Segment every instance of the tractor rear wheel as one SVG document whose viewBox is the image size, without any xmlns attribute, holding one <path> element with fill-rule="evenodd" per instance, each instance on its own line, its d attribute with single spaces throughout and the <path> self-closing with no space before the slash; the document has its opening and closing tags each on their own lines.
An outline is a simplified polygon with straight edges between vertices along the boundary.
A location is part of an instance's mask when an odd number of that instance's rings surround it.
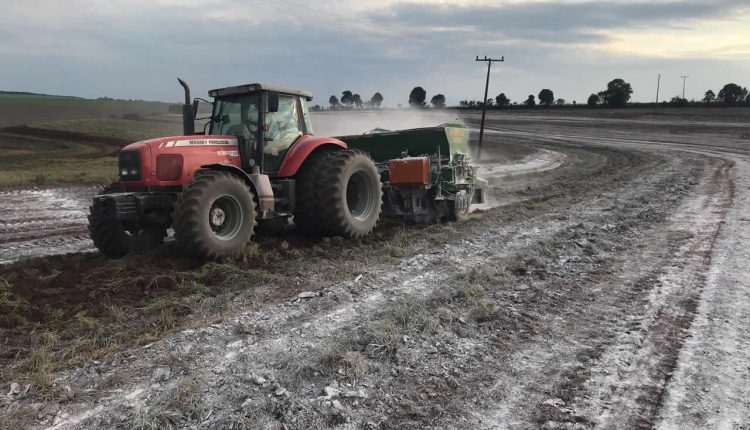
<svg viewBox="0 0 750 430">
<path fill-rule="evenodd" d="M 320 171 L 315 191 L 315 204 L 316 216 L 322 234 L 331 236 L 360 237 L 367 235 L 373 230 L 379 219 L 382 203 L 382 188 L 377 167 L 366 153 L 356 150 L 342 150 L 329 153 Z"/>
<path fill-rule="evenodd" d="M 149 250 L 162 244 L 166 235 L 166 229 L 161 227 L 140 228 L 133 224 L 102 217 L 91 205 L 88 217 L 88 229 L 95 246 L 104 254 L 111 258 L 120 258 L 132 252 Z M 104 188 L 100 194 L 111 194 L 125 190 L 119 184 L 115 183 Z"/>
<path fill-rule="evenodd" d="M 254 196 L 247 183 L 237 176 L 229 172 L 206 170 L 200 170 L 195 173 L 193 181 L 185 187 L 176 204 L 173 213 L 173 227 L 176 241 L 190 253 L 201 258 L 216 259 L 226 256 L 235 256 L 243 249 L 253 235 L 256 219 Z"/>
<path fill-rule="evenodd" d="M 307 158 L 297 174 L 295 184 L 296 190 L 295 203 L 294 222 L 298 229 L 306 233 L 314 235 L 321 233 L 321 228 L 316 210 L 316 190 L 319 184 L 321 173 L 326 167 L 331 151 L 323 150 L 319 149 Z"/>
</svg>

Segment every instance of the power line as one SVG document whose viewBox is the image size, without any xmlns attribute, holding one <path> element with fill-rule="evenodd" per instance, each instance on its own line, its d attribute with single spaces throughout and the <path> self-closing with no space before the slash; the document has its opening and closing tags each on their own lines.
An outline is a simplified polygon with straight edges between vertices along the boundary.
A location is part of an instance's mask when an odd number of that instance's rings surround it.
<svg viewBox="0 0 750 430">
<path fill-rule="evenodd" d="M 488 90 L 490 74 L 491 66 L 493 62 L 504 62 L 504 56 L 499 59 L 495 59 L 489 58 L 485 55 L 483 59 L 480 59 L 477 55 L 475 61 L 480 62 L 487 62 L 487 73 L 484 97 L 482 105 L 483 106 L 478 147 L 477 155 L 477 159 L 481 159 L 481 149 L 482 145 L 487 102 L 488 98 Z"/>
</svg>

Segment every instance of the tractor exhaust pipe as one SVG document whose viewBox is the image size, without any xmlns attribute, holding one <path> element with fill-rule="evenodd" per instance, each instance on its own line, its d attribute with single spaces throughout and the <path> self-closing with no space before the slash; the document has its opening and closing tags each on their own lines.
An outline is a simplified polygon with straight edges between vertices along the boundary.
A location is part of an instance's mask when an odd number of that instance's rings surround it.
<svg viewBox="0 0 750 430">
<path fill-rule="evenodd" d="M 194 122 L 195 118 L 195 114 L 193 106 L 191 103 L 190 89 L 187 83 L 178 77 L 177 79 L 180 84 L 184 89 L 185 98 L 185 102 L 182 107 L 183 125 L 183 134 L 187 136 L 188 135 L 194 135 L 195 133 Z"/>
</svg>

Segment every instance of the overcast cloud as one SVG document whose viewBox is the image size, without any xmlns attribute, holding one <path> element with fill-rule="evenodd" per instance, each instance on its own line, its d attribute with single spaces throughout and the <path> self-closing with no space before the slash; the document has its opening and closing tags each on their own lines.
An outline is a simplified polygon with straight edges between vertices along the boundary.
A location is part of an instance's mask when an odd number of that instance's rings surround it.
<svg viewBox="0 0 750 430">
<path fill-rule="evenodd" d="M 329 96 L 349 89 L 368 99 L 377 90 L 383 94 L 386 105 L 405 104 L 411 87 L 421 84 L 430 95 L 443 92 L 450 103 L 482 97 L 485 66 L 474 61 L 475 55 L 504 56 L 507 62 L 494 66 L 490 95 L 504 92 L 516 102 L 549 87 L 557 97 L 583 102 L 590 93 L 601 90 L 609 80 L 619 77 L 633 83 L 635 100 L 652 101 L 657 73 L 661 73 L 664 99 L 682 92 L 681 75 L 689 75 L 687 97 L 699 99 L 708 88 L 716 91 L 728 81 L 750 86 L 750 3 L 746 0 L 680 1 L 387 1 L 220 0 L 135 0 L 102 2 L 90 0 L 5 0 L 0 22 L 0 89 L 84 96 L 180 100 L 180 90 L 174 78 L 179 75 L 191 83 L 197 96 L 211 88 L 258 81 L 279 83 L 313 90 L 316 103 L 326 104 Z"/>
</svg>

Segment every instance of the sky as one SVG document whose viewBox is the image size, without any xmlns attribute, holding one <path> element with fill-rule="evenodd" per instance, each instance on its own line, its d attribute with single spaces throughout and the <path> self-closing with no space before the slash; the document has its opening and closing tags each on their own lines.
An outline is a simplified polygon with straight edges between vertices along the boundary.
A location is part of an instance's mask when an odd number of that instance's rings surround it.
<svg viewBox="0 0 750 430">
<path fill-rule="evenodd" d="M 191 84 L 194 96 L 206 97 L 209 89 L 255 82 L 273 83 L 312 90 L 315 104 L 327 105 L 329 96 L 350 90 L 366 100 L 379 90 L 386 106 L 407 105 L 409 91 L 418 84 L 426 90 L 428 100 L 437 93 L 444 94 L 449 104 L 483 97 L 486 64 L 474 61 L 476 56 L 504 57 L 505 62 L 493 64 L 489 92 L 491 98 L 502 92 L 517 103 L 547 87 L 559 98 L 584 104 L 589 94 L 603 90 L 611 79 L 623 78 L 633 86 L 633 101 L 654 101 L 658 74 L 662 74 L 660 100 L 682 94 L 683 75 L 687 75 L 685 98 L 701 99 L 708 88 L 716 92 L 729 81 L 750 87 L 750 0 L 661 0 L 639 1 L 611 0 L 399 0 L 107 0 L 2 0 L 4 13 L 0 14 L 0 89 L 78 96 L 177 101 L 183 96 L 175 78 L 179 76 Z"/>
</svg>

